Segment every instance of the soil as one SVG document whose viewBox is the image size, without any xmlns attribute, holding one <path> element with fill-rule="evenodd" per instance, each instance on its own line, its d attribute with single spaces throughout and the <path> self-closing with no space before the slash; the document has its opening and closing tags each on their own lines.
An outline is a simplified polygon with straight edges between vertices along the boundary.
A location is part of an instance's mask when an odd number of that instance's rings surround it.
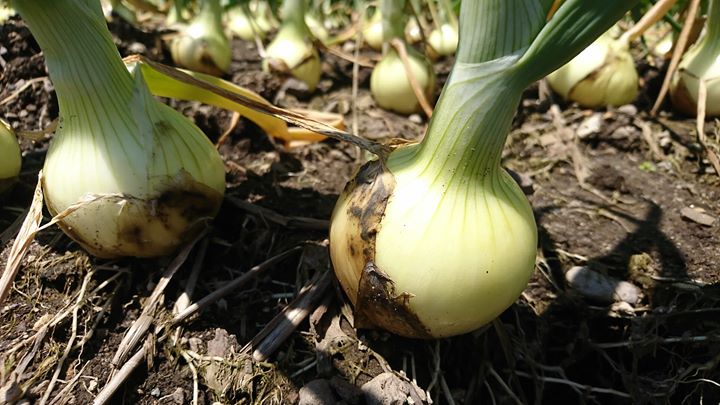
<svg viewBox="0 0 720 405">
<path fill-rule="evenodd" d="M 194 303 L 257 265 L 297 245 L 302 248 L 181 324 L 167 339 L 153 333 L 131 352 L 145 346 L 147 353 L 112 398 L 111 403 L 166 404 L 191 402 L 195 394 L 199 403 L 387 403 L 398 392 L 417 401 L 464 404 L 493 403 L 660 403 L 720 403 L 720 334 L 720 181 L 696 143 L 694 119 L 674 115 L 667 104 L 657 118 L 648 114 L 664 73 L 666 62 L 637 55 L 644 91 L 634 105 L 591 111 L 554 99 L 542 82 L 526 90 L 503 156 L 503 165 L 519 174 L 528 188 L 540 235 L 536 271 L 523 295 L 493 323 L 467 335 L 438 340 L 410 340 L 376 330 L 354 330 L 350 305 L 334 282 L 311 306 L 310 316 L 263 361 L 255 360 L 243 349 L 303 288 L 332 270 L 327 251 L 327 226 L 336 198 L 365 156 L 356 147 L 330 140 L 289 149 L 264 135 L 253 123 L 242 119 L 219 149 L 226 163 L 228 187 L 225 201 L 209 233 L 170 281 L 153 321 L 156 328 L 172 317 L 173 307 L 197 267 L 201 273 L 190 299 Z M 17 400 L 34 404 L 46 395 L 62 403 L 89 404 L 126 360 L 113 362 L 116 350 L 173 258 L 105 260 L 91 257 L 54 226 L 40 232 L 23 261 L 8 299 L 0 305 L 0 396 L 17 389 Z M 421 116 L 405 117 L 378 109 L 368 92 L 369 70 L 360 69 L 358 98 L 352 96 L 352 64 L 326 53 L 323 78 L 316 93 L 308 95 L 277 77 L 262 72 L 256 45 L 235 40 L 231 80 L 283 106 L 301 106 L 341 113 L 352 129 L 352 105 L 358 108 L 357 133 L 384 143 L 392 138 L 419 139 L 427 123 Z M 45 129 L 58 115 L 57 101 L 38 46 L 17 16 L 0 27 L 0 115 L 19 131 Z M 23 141 L 23 172 L 12 191 L 0 197 L 0 265 L 4 267 L 19 226 L 29 206 L 51 135 Z M 577 265 L 636 286 L 639 296 L 635 303 L 599 298 L 567 283 L 566 272 Z M 171 63 L 156 31 L 115 21 L 109 25 L 123 56 L 137 52 L 164 63 Z M 215 142 L 230 125 L 232 113 L 195 103 L 170 101 L 171 105 L 192 119 Z M 717 148 L 719 123 L 709 120 L 706 125 L 709 142 Z M 453 60 L 437 62 L 441 85 Z M 716 221 L 703 225 L 694 214 L 701 211 Z"/>
</svg>

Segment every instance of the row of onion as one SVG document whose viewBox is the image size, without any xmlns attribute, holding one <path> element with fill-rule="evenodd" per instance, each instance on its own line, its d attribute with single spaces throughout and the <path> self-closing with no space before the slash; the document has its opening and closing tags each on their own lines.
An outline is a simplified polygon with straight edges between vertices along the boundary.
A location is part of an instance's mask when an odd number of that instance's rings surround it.
<svg viewBox="0 0 720 405">
<path fill-rule="evenodd" d="M 330 253 L 339 282 L 355 307 L 357 327 L 380 327 L 404 336 L 430 338 L 466 333 L 492 320 L 516 300 L 534 271 L 538 234 L 530 205 L 519 186 L 500 165 L 503 147 L 524 89 L 564 64 L 599 37 L 583 54 L 616 55 L 625 49 L 604 32 L 634 3 L 626 0 L 566 0 L 555 11 L 550 1 L 506 0 L 463 1 L 457 58 L 421 142 L 404 144 L 362 166 L 340 196 L 331 218 Z M 98 0 L 24 0 L 14 3 L 42 49 L 57 94 L 61 120 L 46 157 L 42 187 L 49 212 L 54 215 L 70 211 L 59 223 L 65 232 L 91 253 L 100 257 L 168 255 L 218 211 L 225 191 L 224 164 L 216 149 L 190 120 L 153 97 L 138 64 L 127 69 L 114 45 Z M 429 98 L 436 86 L 431 66 L 418 51 L 402 45 L 408 5 L 404 0 L 382 0 L 380 7 L 384 55 L 371 76 L 371 90 L 381 106 L 406 114 L 417 110 L 390 101 L 415 99 L 396 45 L 407 50 L 407 61 L 421 89 Z M 266 51 L 265 68 L 285 71 L 303 80 L 312 91 L 318 83 L 320 62 L 305 17 L 305 0 L 284 0 L 281 27 Z M 207 52 L 208 39 L 193 44 L 193 39 L 222 35 L 219 0 L 205 0 L 197 16 L 172 46 L 192 55 L 205 55 L 197 70 L 215 73 L 226 71 L 230 55 Z M 692 100 L 694 79 L 712 80 L 705 72 L 717 67 L 716 58 L 708 63 L 708 55 L 717 51 L 719 30 L 711 26 L 683 62 L 673 99 Z M 0 148 L 18 157 L 0 170 L 0 182 L 16 177 L 19 170 L 19 147 L 12 131 L 0 125 Z M 712 0 L 709 24 L 720 22 L 719 0 Z M 593 87 L 568 86 L 568 93 L 593 93 Z M 393 77 L 393 83 L 383 81 L 381 75 Z M 621 80 L 610 78 L 605 85 Z"/>
</svg>

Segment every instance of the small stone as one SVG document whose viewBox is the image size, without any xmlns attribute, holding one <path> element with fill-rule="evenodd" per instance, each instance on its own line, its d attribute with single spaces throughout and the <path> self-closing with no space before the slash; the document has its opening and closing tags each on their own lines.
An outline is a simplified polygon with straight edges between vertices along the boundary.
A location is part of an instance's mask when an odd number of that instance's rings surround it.
<svg viewBox="0 0 720 405">
<path fill-rule="evenodd" d="M 154 387 L 150 393 L 150 395 L 155 397 L 159 397 L 161 393 L 160 389 L 157 387 Z"/>
<path fill-rule="evenodd" d="M 614 312 L 621 315 L 627 315 L 627 316 L 636 314 L 635 313 L 635 309 L 628 303 L 624 301 L 619 301 L 621 302 L 616 302 L 612 304 L 611 309 Z"/>
<path fill-rule="evenodd" d="M 171 397 L 170 397 L 175 404 L 181 405 L 185 403 L 185 394 L 183 389 L 179 387 L 177 387 L 171 395 Z"/>
<path fill-rule="evenodd" d="M 147 50 L 146 46 L 144 44 L 137 42 L 132 42 L 128 47 L 128 52 L 132 54 L 142 54 L 146 52 Z"/>
<path fill-rule="evenodd" d="M 408 118 L 408 120 L 416 124 L 420 125 L 424 122 L 423 121 L 422 117 L 418 114 L 411 114 Z"/>
<path fill-rule="evenodd" d="M 585 138 L 589 136 L 597 133 L 601 130 L 603 123 L 603 118 L 601 113 L 595 113 L 583 121 L 578 127 L 576 131 L 576 135 L 581 139 Z"/>
<path fill-rule="evenodd" d="M 190 337 L 188 340 L 188 344 L 191 350 L 197 353 L 200 352 L 203 342 L 200 338 L 194 337 Z"/>
<path fill-rule="evenodd" d="M 408 381 L 391 372 L 385 372 L 377 376 L 362 386 L 361 389 L 367 405 L 395 405 L 412 403 L 417 404 L 422 404 L 426 402 L 424 398 L 420 397 L 423 393 L 415 387 Z"/>
<path fill-rule="evenodd" d="M 575 266 L 566 272 L 565 276 L 569 286 L 586 298 L 608 304 L 619 301 L 623 301 L 633 305 L 637 304 L 640 300 L 641 293 L 639 288 L 631 283 L 614 278 L 592 270 L 585 266 Z"/>
<path fill-rule="evenodd" d="M 343 52 L 348 53 L 352 52 L 355 50 L 355 46 L 356 46 L 354 41 L 347 41 L 343 44 L 342 48 Z"/>
<path fill-rule="evenodd" d="M 638 111 L 636 106 L 632 104 L 627 104 L 619 107 L 618 107 L 617 111 L 624 114 L 632 116 L 637 115 Z"/>
<path fill-rule="evenodd" d="M 323 379 L 318 379 L 311 381 L 301 388 L 299 392 L 299 405 L 330 405 L 336 403 L 332 390 L 328 381 Z"/>
<path fill-rule="evenodd" d="M 714 217 L 708 214 L 706 214 L 704 209 L 697 207 L 690 206 L 685 208 L 681 209 L 681 216 L 686 219 L 708 227 L 713 225 L 715 221 Z"/>
</svg>

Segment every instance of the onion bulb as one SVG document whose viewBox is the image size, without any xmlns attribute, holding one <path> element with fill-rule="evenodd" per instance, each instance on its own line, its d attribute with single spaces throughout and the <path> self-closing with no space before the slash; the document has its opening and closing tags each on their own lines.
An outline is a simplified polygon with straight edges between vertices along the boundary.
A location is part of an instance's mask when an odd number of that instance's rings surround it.
<svg viewBox="0 0 720 405">
<path fill-rule="evenodd" d="M 318 39 L 323 43 L 327 41 L 330 36 L 327 30 L 324 26 L 320 19 L 313 15 L 308 12 L 305 16 L 305 22 L 314 37 Z"/>
<path fill-rule="evenodd" d="M 419 42 L 423 40 L 422 30 L 415 18 L 410 18 L 405 28 L 405 37 L 406 41 L 410 44 L 414 44 Z"/>
<path fill-rule="evenodd" d="M 15 15 L 15 11 L 7 4 L 0 4 L 0 24 L 4 23 L 7 20 L 12 16 Z"/>
<path fill-rule="evenodd" d="M 202 4 L 199 14 L 171 41 L 170 49 L 173 60 L 177 65 L 192 70 L 219 76 L 228 71 L 231 62 L 232 54 L 229 41 L 223 30 L 221 18 L 222 10 L 219 4 L 219 0 L 202 0 Z"/>
<path fill-rule="evenodd" d="M 355 326 L 359 328 L 378 327 L 403 336 L 423 338 L 447 337 L 471 331 L 493 320 L 518 298 L 533 273 L 537 246 L 537 231 L 532 209 L 520 188 L 501 166 L 503 147 L 525 88 L 570 58 L 623 14 L 630 5 L 626 0 L 562 2 L 555 18 L 546 21 L 546 11 L 540 2 L 520 0 L 476 1 L 461 2 L 460 41 L 456 61 L 429 123 L 427 132 L 420 143 L 402 145 L 361 167 L 340 195 L 332 215 L 330 229 L 330 254 L 337 278 L 354 307 Z"/>
<path fill-rule="evenodd" d="M 363 41 L 374 50 L 378 51 L 382 49 L 383 41 L 383 30 L 382 15 L 380 8 L 376 8 L 371 17 L 364 21 L 364 25 L 362 31 L 363 37 Z"/>
<path fill-rule="evenodd" d="M 257 37 L 261 39 L 265 37 L 265 33 L 257 22 L 252 16 L 248 14 L 246 10 L 243 6 L 239 5 L 231 8 L 226 12 L 227 24 L 229 30 L 234 34 L 243 40 L 250 41 Z"/>
<path fill-rule="evenodd" d="M 449 23 L 443 23 L 440 27 L 433 30 L 430 34 L 428 39 L 428 43 L 432 50 L 431 54 L 435 54 L 441 56 L 449 56 L 455 53 L 458 43 L 458 32 L 456 27 Z"/>
<path fill-rule="evenodd" d="M 374 99 L 380 107 L 403 114 L 412 114 L 421 110 L 420 104 L 411 85 L 401 58 L 395 50 L 391 49 L 374 68 L 371 77 L 370 89 Z M 411 48 L 407 48 L 410 67 L 418 84 L 428 99 L 432 97 L 435 90 L 435 75 L 431 64 L 420 54 Z"/>
<path fill-rule="evenodd" d="M 0 119 L 0 193 L 9 189 L 15 182 L 20 172 L 21 166 L 21 153 L 17 138 L 8 123 Z"/>
<path fill-rule="evenodd" d="M 94 255 L 101 257 L 135 256 L 150 257 L 171 254 L 188 238 L 197 232 L 199 223 L 214 216 L 220 207 L 225 187 L 223 162 L 213 145 L 197 127 L 181 114 L 157 100 L 150 94 L 138 67 L 130 74 L 113 43 L 97 2 L 82 0 L 26 0 L 17 3 L 17 8 L 43 51 L 50 76 L 58 97 L 60 124 L 46 156 L 42 188 L 48 209 L 53 216 L 73 207 L 73 211 L 59 221 L 64 232 Z"/>
<path fill-rule="evenodd" d="M 679 111 L 689 115 L 696 115 L 699 96 L 700 81 L 704 82 L 706 89 L 705 113 L 709 116 L 720 116 L 720 1 L 712 0 L 710 4 L 709 15 L 703 36 L 685 53 L 671 82 L 670 93 L 672 104 Z"/>
<path fill-rule="evenodd" d="M 304 20 L 305 0 L 285 0 L 283 7 L 283 19 L 281 27 L 275 39 L 268 45 L 263 63 L 263 70 L 270 71 L 287 72 L 307 85 L 309 91 L 314 91 L 320 79 L 322 71 L 319 55 L 312 42 L 312 36 Z"/>
<path fill-rule="evenodd" d="M 633 102 L 638 95 L 638 76 L 632 56 L 629 51 L 629 43 L 621 40 L 614 40 L 609 33 L 605 33 L 568 63 L 547 76 L 548 83 L 552 89 L 566 100 L 573 101 L 585 107 L 592 108 L 603 106 L 619 106 Z"/>
</svg>

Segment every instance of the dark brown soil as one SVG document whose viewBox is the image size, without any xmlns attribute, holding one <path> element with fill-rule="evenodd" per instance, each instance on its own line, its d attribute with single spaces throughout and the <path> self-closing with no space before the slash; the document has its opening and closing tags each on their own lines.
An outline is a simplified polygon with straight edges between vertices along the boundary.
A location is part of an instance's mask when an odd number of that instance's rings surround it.
<svg viewBox="0 0 720 405">
<path fill-rule="evenodd" d="M 266 361 L 254 361 L 240 350 L 316 276 L 330 271 L 326 225 L 339 192 L 365 157 L 355 147 L 330 140 L 288 150 L 267 137 L 253 124 L 242 120 L 219 150 L 227 164 L 228 195 L 207 239 L 207 251 L 196 248 L 168 286 L 157 320 L 168 320 L 195 264 L 202 269 L 191 302 L 196 301 L 267 259 L 299 244 L 304 248 L 182 324 L 182 330 L 168 340 L 144 342 L 152 351 L 114 396 L 113 403 L 164 404 L 191 402 L 193 395 L 193 373 L 197 372 L 199 403 L 293 403 L 312 394 L 347 404 L 366 403 L 358 388 L 389 368 L 404 374 L 436 403 L 624 403 L 719 403 L 720 321 L 720 220 L 707 227 L 682 214 L 686 208 L 699 208 L 720 219 L 720 180 L 697 150 L 693 120 L 663 112 L 658 119 L 646 114 L 661 81 L 661 65 L 642 62 L 641 72 L 648 86 L 635 105 L 593 112 L 551 99 L 540 85 L 527 90 L 504 154 L 504 164 L 533 183 L 531 199 L 541 236 L 535 276 L 519 300 L 491 325 L 459 337 L 434 341 L 403 339 L 381 331 L 352 329 L 348 304 L 337 288 L 328 288 L 321 305 Z M 0 306 L 0 389 L 15 377 L 30 403 L 43 397 L 70 340 L 74 346 L 60 367 L 49 397 L 76 404 L 90 403 L 112 375 L 112 360 L 125 332 L 133 324 L 170 260 L 103 260 L 90 257 L 54 226 L 40 233 L 23 262 L 8 300 Z M 57 102 L 38 47 L 17 17 L 0 26 L 0 100 L 16 95 L 0 105 L 0 115 L 18 130 L 42 130 L 58 115 Z M 283 86 L 283 80 L 262 72 L 256 46 L 235 40 L 231 80 L 285 106 L 303 106 L 342 113 L 352 126 L 352 64 L 325 54 L 324 77 L 317 92 L 310 96 Z M 11 192 L 0 197 L 1 267 L 5 265 L 13 239 L 30 201 L 51 135 L 39 141 L 23 140 L 24 164 L 20 180 Z M 393 137 L 416 139 L 424 132 L 424 120 L 396 115 L 376 108 L 368 90 L 369 72 L 361 69 L 358 98 L 358 133 L 384 142 Z M 642 299 L 635 305 L 592 301 L 567 285 L 563 274 L 578 264 L 639 286 Z M 115 21 L 110 25 L 123 55 L 140 52 L 160 62 L 170 63 L 157 35 Z M 213 142 L 229 127 L 231 113 L 194 103 L 174 101 L 170 104 L 195 121 Z M 81 290 L 87 300 L 77 311 L 48 326 L 48 321 L 74 303 Z M 709 121 L 706 126 L 710 142 L 717 142 L 717 122 Z M 452 62 L 444 61 L 437 67 L 446 74 Z M 287 220 L 291 217 L 315 218 L 317 222 Z M 17 377 L 9 373 L 21 366 L 25 371 Z M 24 83 L 39 78 L 32 85 L 17 93 Z"/>
</svg>

